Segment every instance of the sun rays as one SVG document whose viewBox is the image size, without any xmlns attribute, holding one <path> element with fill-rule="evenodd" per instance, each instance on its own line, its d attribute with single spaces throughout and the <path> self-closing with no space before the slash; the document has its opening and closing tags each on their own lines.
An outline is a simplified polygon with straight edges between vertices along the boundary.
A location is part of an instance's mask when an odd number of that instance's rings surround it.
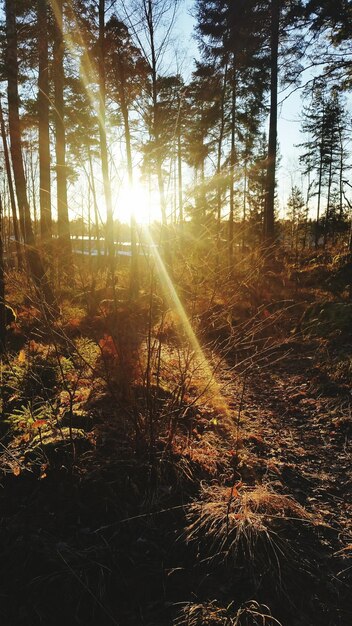
<svg viewBox="0 0 352 626">
<path fill-rule="evenodd" d="M 177 292 L 171 273 L 161 252 L 163 245 L 157 246 L 150 232 L 150 230 L 147 225 L 143 231 L 150 248 L 155 265 L 162 290 L 169 306 L 177 315 L 190 346 L 194 353 L 194 358 L 197 365 L 197 369 L 203 383 L 203 387 L 199 395 L 199 399 L 207 397 L 211 397 L 212 403 L 221 412 L 227 416 L 228 414 L 227 401 L 222 394 L 220 386 L 216 379 L 215 367 L 207 356 L 199 341 L 185 309 Z"/>
<path fill-rule="evenodd" d="M 122 182 L 113 192 L 117 207 L 116 217 L 121 221 L 128 222 L 133 218 L 137 224 L 142 225 L 144 235 L 149 246 L 161 286 L 169 306 L 177 315 L 192 350 L 204 382 L 203 395 L 211 392 L 213 398 L 221 398 L 223 405 L 220 388 L 214 376 L 214 368 L 207 357 L 198 339 L 179 296 L 163 253 L 163 245 L 159 247 L 153 239 L 149 226 L 154 220 L 160 220 L 160 199 L 157 193 L 139 183 L 135 183 L 131 186 Z M 77 60 L 77 66 L 82 84 L 86 92 L 89 102 L 97 117 L 100 130 L 106 135 L 106 131 L 104 115 L 104 91 L 101 87 L 99 67 L 96 60 L 90 52 L 85 40 L 85 35 L 80 26 L 80 20 L 76 13 L 72 2 L 68 2 L 66 9 L 68 18 L 71 23 L 71 28 L 65 28 L 62 33 L 65 44 L 70 52 Z M 62 4 L 56 0 L 50 0 L 51 7 L 57 23 L 60 29 L 62 24 Z M 77 53 L 81 50 L 80 59 Z"/>
</svg>

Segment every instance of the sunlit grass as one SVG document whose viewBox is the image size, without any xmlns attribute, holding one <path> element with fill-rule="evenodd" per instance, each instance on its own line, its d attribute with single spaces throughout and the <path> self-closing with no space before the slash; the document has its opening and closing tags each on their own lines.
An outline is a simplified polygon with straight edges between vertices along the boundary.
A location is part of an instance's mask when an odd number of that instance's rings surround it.
<svg viewBox="0 0 352 626">
<path fill-rule="evenodd" d="M 212 406 L 219 410 L 219 415 L 226 416 L 229 414 L 228 406 L 226 398 L 222 395 L 220 386 L 216 380 L 214 365 L 211 363 L 199 341 L 176 289 L 165 261 L 153 239 L 148 226 L 144 230 L 146 238 L 151 250 L 162 289 L 171 309 L 174 310 L 179 319 L 185 334 L 194 353 L 194 360 L 197 364 L 197 378 L 204 383 L 198 385 L 198 399 L 211 400 Z"/>
</svg>

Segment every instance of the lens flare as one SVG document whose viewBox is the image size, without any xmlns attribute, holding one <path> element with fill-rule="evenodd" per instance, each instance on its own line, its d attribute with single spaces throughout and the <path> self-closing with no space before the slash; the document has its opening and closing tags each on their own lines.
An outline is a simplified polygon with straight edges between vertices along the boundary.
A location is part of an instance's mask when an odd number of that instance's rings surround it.
<svg viewBox="0 0 352 626">
<path fill-rule="evenodd" d="M 168 271 L 165 263 L 162 258 L 157 245 L 155 243 L 148 227 L 145 227 L 144 232 L 150 247 L 163 291 L 171 309 L 175 310 L 180 320 L 185 333 L 194 352 L 195 357 L 200 367 L 205 383 L 200 398 L 211 394 L 212 402 L 215 407 L 224 411 L 225 415 L 228 415 L 227 401 L 223 396 L 219 385 L 215 377 L 215 368 L 212 367 L 200 344 L 191 324 Z"/>
</svg>

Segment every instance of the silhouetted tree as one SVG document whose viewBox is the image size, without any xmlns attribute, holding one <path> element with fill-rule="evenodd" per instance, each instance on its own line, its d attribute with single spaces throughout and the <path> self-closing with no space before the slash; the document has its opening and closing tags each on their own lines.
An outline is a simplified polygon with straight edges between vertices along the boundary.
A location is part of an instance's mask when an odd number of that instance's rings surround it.
<svg viewBox="0 0 352 626">
<path fill-rule="evenodd" d="M 326 84 L 318 81 L 313 86 L 310 106 L 303 109 L 304 113 L 302 125 L 302 131 L 307 135 L 307 139 L 299 146 L 305 150 L 300 157 L 304 174 L 311 174 L 315 172 L 316 177 L 312 182 L 315 187 L 314 193 L 317 197 L 317 207 L 315 237 L 315 244 L 317 247 L 320 231 L 320 223 L 322 212 L 323 193 L 326 193 L 325 227 L 328 222 L 331 198 L 334 186 L 338 188 L 340 201 L 340 213 L 342 213 L 344 171 L 346 166 L 345 157 L 344 139 L 346 122 L 344 113 L 340 98 L 336 90 L 328 91 Z M 324 227 L 324 238 L 326 243 L 327 228 Z"/>
<path fill-rule="evenodd" d="M 54 33 L 53 58 L 54 94 L 55 145 L 56 161 L 57 203 L 58 231 L 59 254 L 58 257 L 60 273 L 62 271 L 67 272 L 70 267 L 72 272 L 72 250 L 70 236 L 67 193 L 66 139 L 65 116 L 64 86 L 65 82 L 64 69 L 63 0 L 58 0 L 54 5 L 55 26 Z"/>
<path fill-rule="evenodd" d="M 51 163 L 50 148 L 49 125 L 49 104 L 50 100 L 49 85 L 49 67 L 48 44 L 48 12 L 46 0 L 38 0 L 37 10 L 38 20 L 38 55 L 39 59 L 38 72 L 38 114 L 39 136 L 39 184 L 40 206 L 40 218 L 41 236 L 44 243 L 46 243 L 51 239 L 52 231 L 51 198 L 51 186 L 50 169 Z"/>
<path fill-rule="evenodd" d="M 48 305 L 54 305 L 54 297 L 48 282 L 45 270 L 35 245 L 34 235 L 32 227 L 30 211 L 27 195 L 25 175 L 22 155 L 21 136 L 21 131 L 19 113 L 18 70 L 17 39 L 15 4 L 10 0 L 6 0 L 5 6 L 6 20 L 7 55 L 6 64 L 8 91 L 9 129 L 12 161 L 20 219 L 27 260 L 32 276 L 37 288 L 43 295 Z"/>
<path fill-rule="evenodd" d="M 99 28 L 98 31 L 98 52 L 97 56 L 99 89 L 99 100 L 98 117 L 100 141 L 100 146 L 104 191 L 106 207 L 106 235 L 108 254 L 110 258 L 110 265 L 111 273 L 115 272 L 113 259 L 114 255 L 114 228 L 112 204 L 111 186 L 109 173 L 108 152 L 106 124 L 106 74 L 105 70 L 106 58 L 105 19 L 105 0 L 99 0 L 98 9 Z"/>
<path fill-rule="evenodd" d="M 141 96 L 149 73 L 149 69 L 141 52 L 133 43 L 127 26 L 113 16 L 106 25 L 106 36 L 107 66 L 106 73 L 109 92 L 113 100 L 117 103 L 122 116 L 126 149 L 127 170 L 129 186 L 132 193 L 134 180 L 133 169 L 131 124 L 130 119 L 131 109 L 137 98 Z M 131 293 L 137 293 L 139 280 L 138 269 L 137 233 L 134 207 L 130 207 L 131 211 Z"/>
</svg>

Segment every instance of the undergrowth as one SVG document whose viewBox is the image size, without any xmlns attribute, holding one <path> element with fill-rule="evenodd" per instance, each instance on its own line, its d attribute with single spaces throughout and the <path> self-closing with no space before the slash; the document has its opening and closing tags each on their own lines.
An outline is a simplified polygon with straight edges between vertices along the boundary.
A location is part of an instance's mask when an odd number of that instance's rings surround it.
<svg viewBox="0 0 352 626">
<path fill-rule="evenodd" d="M 268 445 L 243 416 L 242 398 L 248 385 L 306 341 L 315 344 L 316 393 L 326 394 L 327 382 L 338 387 L 339 408 L 330 427 L 348 439 L 350 431 L 350 404 L 341 403 L 341 388 L 347 392 L 351 373 L 349 353 L 345 346 L 349 299 L 343 261 L 332 256 L 328 264 L 310 254 L 298 264 L 283 257 L 269 262 L 264 253 L 239 257 L 231 274 L 215 253 L 205 249 L 202 265 L 192 249 L 173 264 L 173 290 L 160 279 L 150 258 L 140 267 L 143 290 L 131 297 L 127 272 L 121 267 L 114 289 L 105 270 L 91 276 L 84 266 L 77 269 L 75 286 L 64 286 L 59 297 L 61 313 L 53 320 L 30 285 L 23 282 L 17 273 L 8 276 L 8 300 L 17 308 L 17 320 L 8 331 L 7 349 L 1 362 L 1 463 L 4 511 L 0 557 L 11 573 L 3 594 L 14 603 L 2 618 L 10 624 L 70 623 L 75 624 L 150 624 L 248 626 L 294 625 L 295 606 L 303 607 L 310 592 L 316 596 L 325 554 L 321 539 L 330 530 L 281 486 L 271 483 L 262 475 L 274 461 L 264 458 Z M 346 541 L 342 552 L 334 556 L 345 563 L 335 577 L 342 582 L 350 580 L 350 541 Z M 327 280 L 340 272 L 341 288 L 337 296 Z M 341 324 L 330 322 L 331 303 L 339 306 Z M 18 584 L 24 596 L 19 609 L 15 603 Z M 333 354 L 332 365 L 321 366 L 322 357 Z M 300 623 L 311 624 L 309 614 L 308 608 Z M 29 610 L 29 621 L 25 622 L 24 607 Z"/>
</svg>

